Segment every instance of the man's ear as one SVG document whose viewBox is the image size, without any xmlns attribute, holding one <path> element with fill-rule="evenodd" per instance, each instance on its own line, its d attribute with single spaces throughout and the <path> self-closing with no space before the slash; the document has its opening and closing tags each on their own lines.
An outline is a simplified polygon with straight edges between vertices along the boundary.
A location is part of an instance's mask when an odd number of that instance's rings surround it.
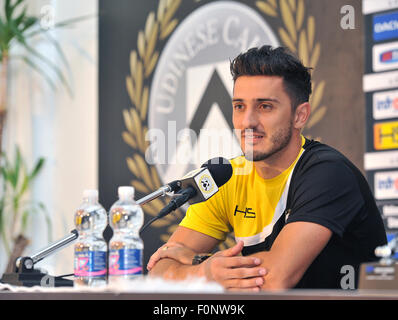
<svg viewBox="0 0 398 320">
<path fill-rule="evenodd" d="M 311 107 L 308 101 L 297 106 L 294 117 L 294 128 L 299 129 L 303 129 L 310 116 L 311 112 Z"/>
</svg>

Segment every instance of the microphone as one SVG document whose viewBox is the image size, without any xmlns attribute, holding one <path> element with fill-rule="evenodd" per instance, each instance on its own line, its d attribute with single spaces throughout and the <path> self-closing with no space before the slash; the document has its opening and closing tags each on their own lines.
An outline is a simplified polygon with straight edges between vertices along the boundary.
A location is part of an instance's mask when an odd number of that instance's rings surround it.
<svg viewBox="0 0 398 320">
<path fill-rule="evenodd" d="M 202 164 L 201 168 L 192 171 L 185 175 L 182 179 L 173 181 L 161 187 L 157 190 L 142 198 L 136 201 L 139 205 L 145 204 L 161 196 L 163 196 L 167 193 L 172 192 L 178 193 L 181 189 L 194 185 L 193 180 L 200 173 L 205 171 L 204 169 L 208 168 L 211 174 L 210 177 L 213 176 L 217 186 L 221 186 L 227 182 L 232 175 L 232 167 L 229 161 L 222 157 L 213 158 Z M 199 186 L 195 189 L 200 192 L 197 196 L 188 201 L 192 204 L 198 202 L 204 201 L 203 197 L 200 196 L 201 192 L 203 192 L 207 194 L 205 189 L 207 189 L 211 186 L 208 184 L 212 181 L 203 180 L 202 184 L 204 191 L 198 190 Z M 206 199 L 212 195 L 208 194 Z"/>
<path fill-rule="evenodd" d="M 144 231 L 152 222 L 167 215 L 181 206 L 187 201 L 192 204 L 208 200 L 211 197 L 218 192 L 219 188 L 227 182 L 232 176 L 233 170 L 230 163 L 226 158 L 218 157 L 209 160 L 202 165 L 201 168 L 193 170 L 187 174 L 179 181 L 181 184 L 181 189 L 177 192 L 178 196 L 170 201 L 159 213 L 158 215 L 151 220 L 141 229 L 140 233 Z"/>
<path fill-rule="evenodd" d="M 219 188 L 227 182 L 231 178 L 233 170 L 231 165 L 227 159 L 221 157 L 217 157 L 209 160 L 203 164 L 200 168 L 192 171 L 187 174 L 180 180 L 181 184 L 181 190 L 178 194 L 182 194 L 171 201 L 165 208 L 163 208 L 158 215 L 159 218 L 163 217 L 181 206 L 188 201 L 191 205 L 200 202 L 205 201 L 218 192 Z"/>
</svg>

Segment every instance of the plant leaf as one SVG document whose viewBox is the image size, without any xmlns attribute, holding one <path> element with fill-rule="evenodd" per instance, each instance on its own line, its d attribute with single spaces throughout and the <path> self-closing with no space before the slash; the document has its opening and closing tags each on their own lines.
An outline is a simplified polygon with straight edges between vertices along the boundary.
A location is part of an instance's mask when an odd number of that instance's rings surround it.
<svg viewBox="0 0 398 320">
<path fill-rule="evenodd" d="M 11 252 L 7 237 L 5 226 L 5 222 L 4 205 L 4 198 L 5 196 L 3 192 L 1 199 L 0 200 L 0 235 L 7 253 L 8 254 Z"/>
<path fill-rule="evenodd" d="M 67 69 L 70 69 L 70 66 L 62 49 L 62 48 L 56 39 L 54 39 L 50 33 L 44 33 L 44 34 L 48 41 L 50 41 L 53 45 L 61 59 Z"/>
<path fill-rule="evenodd" d="M 28 65 L 36 71 L 45 78 L 48 83 L 51 87 L 51 88 L 55 90 L 56 87 L 54 83 L 50 77 L 39 67 L 31 60 L 30 59 L 26 57 L 22 57 L 22 60 Z"/>
<path fill-rule="evenodd" d="M 25 7 L 22 12 L 18 17 L 14 19 L 16 25 L 19 26 L 24 20 L 26 16 L 26 14 L 27 8 Z"/>
<path fill-rule="evenodd" d="M 35 56 L 42 61 L 48 66 L 52 69 L 58 78 L 63 84 L 67 89 L 70 95 L 72 95 L 72 91 L 62 72 L 53 62 L 31 47 L 25 42 L 23 44 L 26 49 Z"/>
<path fill-rule="evenodd" d="M 15 154 L 16 152 L 15 167 L 13 175 L 14 185 L 13 183 L 14 188 L 16 188 L 18 184 L 19 176 L 21 165 L 22 160 L 21 159 L 21 155 L 19 147 L 17 145 L 16 149 Z"/>
<path fill-rule="evenodd" d="M 23 197 L 22 196 L 27 190 L 28 189 L 30 180 L 29 179 L 27 175 L 25 175 L 23 180 L 21 188 L 18 195 L 19 197 Z"/>
<path fill-rule="evenodd" d="M 5 12 L 6 19 L 8 22 L 11 18 L 13 11 L 14 8 L 11 6 L 11 2 L 10 0 L 6 0 L 5 3 L 5 10 L 4 8 Z"/>
<path fill-rule="evenodd" d="M 76 23 L 82 21 L 86 20 L 89 18 L 97 17 L 97 15 L 86 15 L 84 16 L 83 16 L 66 20 L 56 23 L 55 23 L 53 27 L 49 29 L 40 27 L 36 30 L 32 31 L 32 32 L 25 35 L 26 39 L 33 37 L 42 33 L 45 33 L 55 29 L 67 27 L 71 26 Z"/>
<path fill-rule="evenodd" d="M 40 171 L 44 164 L 45 160 L 42 156 L 37 162 L 33 170 L 29 175 L 29 179 L 32 180 L 35 178 Z"/>
<path fill-rule="evenodd" d="M 22 32 L 24 32 L 36 24 L 39 20 L 35 17 L 27 17 L 24 21 L 24 25 L 22 29 Z"/>
<path fill-rule="evenodd" d="M 29 210 L 24 210 L 22 214 L 21 221 L 21 228 L 23 233 L 27 232 L 26 231 L 28 220 L 30 214 Z M 32 210 L 34 210 L 33 208 Z"/>
</svg>

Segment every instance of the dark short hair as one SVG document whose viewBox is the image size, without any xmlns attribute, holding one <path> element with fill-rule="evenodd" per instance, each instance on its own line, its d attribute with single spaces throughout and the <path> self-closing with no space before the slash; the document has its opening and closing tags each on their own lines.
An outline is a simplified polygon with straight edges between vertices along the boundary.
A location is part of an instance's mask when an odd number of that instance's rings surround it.
<svg viewBox="0 0 398 320">
<path fill-rule="evenodd" d="M 293 110 L 300 104 L 309 101 L 309 97 L 312 91 L 311 86 L 311 79 L 310 68 L 305 67 L 300 60 L 283 47 L 274 48 L 267 45 L 257 48 L 252 48 L 245 52 L 238 55 L 235 59 L 231 61 L 230 66 L 231 73 L 234 81 L 235 82 L 238 77 L 243 76 L 265 75 L 270 76 L 279 76 L 283 78 L 284 88 L 291 101 Z"/>
</svg>

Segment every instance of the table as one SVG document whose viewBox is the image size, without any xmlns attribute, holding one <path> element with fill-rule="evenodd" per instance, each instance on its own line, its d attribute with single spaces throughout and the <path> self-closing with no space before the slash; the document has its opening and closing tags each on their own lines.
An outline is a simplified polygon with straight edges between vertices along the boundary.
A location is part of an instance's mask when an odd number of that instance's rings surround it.
<svg viewBox="0 0 398 320">
<path fill-rule="evenodd" d="M 55 292 L 0 292 L 0 300 L 160 300 L 169 301 L 198 300 L 209 301 L 226 300 L 230 301 L 281 300 L 398 300 L 398 290 L 313 290 L 293 289 L 281 292 L 235 293 L 230 292 L 222 293 L 195 293 L 175 292 L 171 293 L 163 292 L 92 292 L 94 291 L 84 292 L 59 291 Z"/>
</svg>

